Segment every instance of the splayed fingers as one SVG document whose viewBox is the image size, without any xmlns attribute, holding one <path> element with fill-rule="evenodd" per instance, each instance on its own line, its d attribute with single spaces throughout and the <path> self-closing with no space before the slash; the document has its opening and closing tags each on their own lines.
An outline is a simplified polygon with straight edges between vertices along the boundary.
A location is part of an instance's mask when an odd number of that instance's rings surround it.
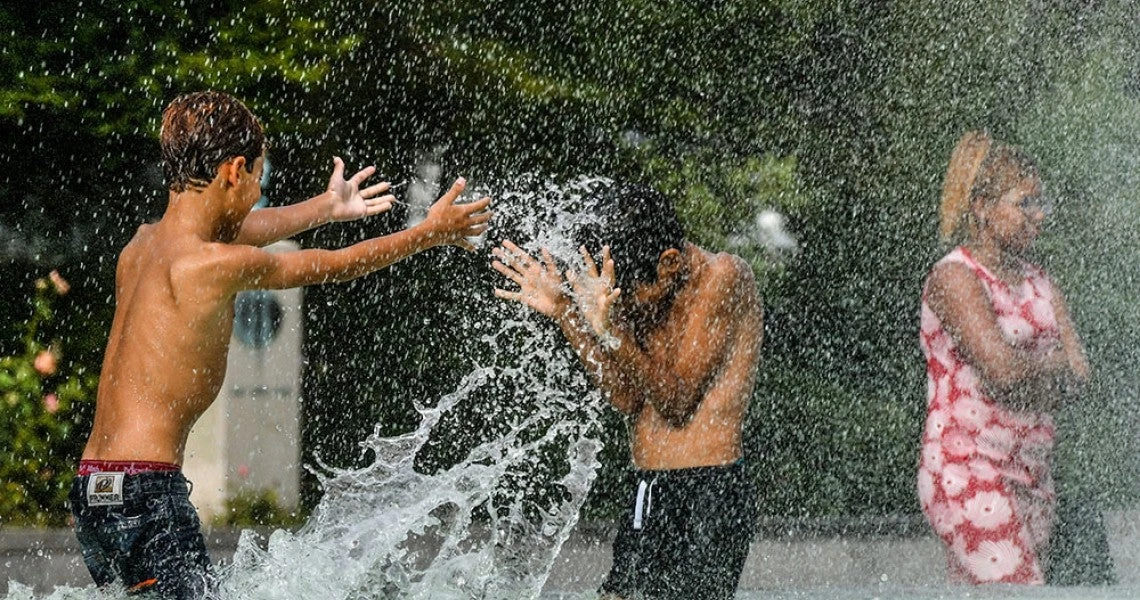
<svg viewBox="0 0 1140 600">
<path fill-rule="evenodd" d="M 437 202 L 437 204 L 443 203 L 448 204 L 454 204 L 466 187 L 466 179 L 462 177 L 458 177 L 451 187 Z"/>
<path fill-rule="evenodd" d="M 340 157 L 333 157 L 334 168 L 330 180 L 329 189 L 332 190 L 334 181 L 344 181 L 344 173 L 345 165 L 343 161 Z"/>
<path fill-rule="evenodd" d="M 592 256 L 584 246 L 579 248 L 585 266 L 581 273 L 567 271 L 567 279 L 570 283 L 576 305 L 597 336 L 601 337 L 610 336 L 611 312 L 621 293 L 620 289 L 614 287 L 614 267 L 608 246 L 602 248 L 602 268 L 600 274 Z"/>
<path fill-rule="evenodd" d="M 563 281 L 556 264 L 549 251 L 543 249 L 541 259 L 536 259 L 510 241 L 506 239 L 500 247 L 493 248 L 492 253 L 496 259 L 492 264 L 493 268 L 519 286 L 519 291 L 514 292 L 497 288 L 493 291 L 497 297 L 526 305 L 540 313 L 553 318 L 563 313 L 570 303 L 563 288 Z"/>
<path fill-rule="evenodd" d="M 611 254 L 610 247 L 607 245 L 602 248 L 602 255 L 603 265 L 601 275 L 603 279 L 609 282 L 612 287 L 615 281 L 615 266 Z"/>
<path fill-rule="evenodd" d="M 383 194 L 390 189 L 390 182 L 382 182 L 361 190 L 360 194 L 364 201 L 366 209 L 365 217 L 372 216 L 385 212 L 391 209 L 396 199 L 394 195 L 390 194 Z"/>
<path fill-rule="evenodd" d="M 584 267 L 585 265 L 584 272 L 587 276 L 596 278 L 598 275 L 596 264 L 591 254 L 584 245 L 579 247 L 579 251 L 583 259 Z"/>
<path fill-rule="evenodd" d="M 492 263 L 493 268 L 506 276 L 520 286 L 524 285 L 528 279 L 536 277 L 538 273 L 538 262 L 527 253 L 509 240 L 504 240 L 501 246 L 492 249 L 492 253 L 497 260 Z"/>
<path fill-rule="evenodd" d="M 347 182 L 359 190 L 360 185 L 377 171 L 375 166 L 368 166 L 354 174 Z"/>
<path fill-rule="evenodd" d="M 476 246 L 467 238 L 475 238 L 486 232 L 489 228 L 493 213 L 489 210 L 490 198 L 485 197 L 473 203 L 461 205 L 453 205 L 466 211 L 466 225 L 462 232 L 463 239 L 457 240 L 456 245 L 469 251 L 476 251 Z"/>
<path fill-rule="evenodd" d="M 344 179 L 344 161 L 338 157 L 334 157 L 334 168 L 328 184 L 328 192 L 330 200 L 329 217 L 331 221 L 348 221 L 373 216 L 389 210 L 395 200 L 393 195 L 380 195 L 389 190 L 390 186 L 389 182 L 382 182 L 360 190 L 360 186 L 377 171 L 373 165 L 359 171 L 347 180 Z"/>
<path fill-rule="evenodd" d="M 471 203 L 457 204 L 456 200 L 467 185 L 465 179 L 459 178 L 448 191 L 430 207 L 425 222 L 430 229 L 434 243 L 439 244 L 454 245 L 469 251 L 477 250 L 468 238 L 479 236 L 487 230 L 494 212 L 489 210 L 490 198 L 486 197 Z"/>
</svg>

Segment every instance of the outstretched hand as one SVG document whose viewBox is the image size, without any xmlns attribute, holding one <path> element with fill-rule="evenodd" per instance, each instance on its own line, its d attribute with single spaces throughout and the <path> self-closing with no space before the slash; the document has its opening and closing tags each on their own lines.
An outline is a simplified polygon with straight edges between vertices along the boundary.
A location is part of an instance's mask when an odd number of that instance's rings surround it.
<svg viewBox="0 0 1140 600">
<path fill-rule="evenodd" d="M 555 262 L 549 251 L 543 248 L 541 260 L 536 259 L 510 241 L 505 239 L 500 247 L 493 248 L 492 252 L 496 259 L 492 264 L 493 268 L 518 285 L 520 289 L 517 293 L 497 288 L 493 292 L 499 298 L 519 302 L 548 317 L 558 318 L 572 305 L 563 288 L 563 281 Z"/>
<path fill-rule="evenodd" d="M 392 195 L 380 195 L 389 190 L 390 182 L 381 182 L 363 189 L 359 188 L 377 169 L 372 165 L 358 172 L 347 180 L 343 179 L 345 166 L 341 158 L 333 157 L 334 168 L 328 184 L 327 193 L 330 197 L 329 214 L 330 221 L 348 221 L 373 216 L 389 210 L 396 198 Z"/>
<path fill-rule="evenodd" d="M 463 204 L 455 204 L 466 185 L 466 180 L 460 177 L 448 191 L 430 207 L 424 222 L 431 233 L 432 245 L 454 245 L 473 252 L 475 247 L 467 238 L 478 236 L 487 230 L 493 213 L 487 209 L 491 198 L 485 197 L 475 202 Z"/>
<path fill-rule="evenodd" d="M 620 289 L 614 289 L 615 275 L 615 268 L 608 245 L 602 248 L 602 266 L 600 272 L 593 258 L 583 245 L 579 250 L 583 258 L 584 270 L 580 273 L 568 270 L 567 277 L 573 290 L 575 302 L 580 312 L 589 324 L 595 335 L 600 339 L 605 339 L 611 336 L 611 315 L 613 307 L 621 293 Z"/>
</svg>

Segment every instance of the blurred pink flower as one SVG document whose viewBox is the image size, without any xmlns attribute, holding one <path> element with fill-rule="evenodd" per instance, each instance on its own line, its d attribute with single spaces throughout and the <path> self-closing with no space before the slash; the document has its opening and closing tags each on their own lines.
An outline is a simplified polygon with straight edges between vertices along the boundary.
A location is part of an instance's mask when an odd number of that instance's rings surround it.
<svg viewBox="0 0 1140 600">
<path fill-rule="evenodd" d="M 52 375 L 56 372 L 58 359 L 53 351 L 49 350 L 43 350 L 35 356 L 33 364 L 35 370 L 42 376 L 46 377 Z"/>
<path fill-rule="evenodd" d="M 49 274 L 49 278 L 57 293 L 62 296 L 67 294 L 70 289 L 70 285 L 56 270 L 52 270 Z"/>
<path fill-rule="evenodd" d="M 55 414 L 59 409 L 59 401 L 57 395 L 54 393 L 50 393 L 44 396 L 43 401 L 45 409 L 49 414 Z"/>
<path fill-rule="evenodd" d="M 242 464 L 237 467 L 237 472 L 238 476 L 244 479 L 248 477 L 250 473 L 250 469 L 248 465 Z"/>
</svg>

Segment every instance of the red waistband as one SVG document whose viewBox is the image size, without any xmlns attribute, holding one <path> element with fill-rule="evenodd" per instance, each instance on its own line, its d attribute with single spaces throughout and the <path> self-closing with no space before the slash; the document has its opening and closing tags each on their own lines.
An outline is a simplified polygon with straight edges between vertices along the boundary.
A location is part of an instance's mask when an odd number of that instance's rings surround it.
<svg viewBox="0 0 1140 600">
<path fill-rule="evenodd" d="M 93 460 L 81 460 L 78 471 L 80 477 L 102 472 L 120 472 L 131 475 L 149 472 L 172 472 L 180 470 L 180 466 L 170 463 L 146 461 L 115 461 Z"/>
</svg>

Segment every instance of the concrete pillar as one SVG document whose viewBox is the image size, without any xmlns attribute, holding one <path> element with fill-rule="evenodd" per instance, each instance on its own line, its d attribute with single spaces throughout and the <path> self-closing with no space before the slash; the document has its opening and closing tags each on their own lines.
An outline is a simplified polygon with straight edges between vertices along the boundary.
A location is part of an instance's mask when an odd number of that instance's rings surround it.
<svg viewBox="0 0 1140 600">
<path fill-rule="evenodd" d="M 242 292 L 235 303 L 235 323 L 230 345 L 226 378 L 218 397 L 193 428 L 188 439 L 183 470 L 193 485 L 191 499 L 205 524 L 224 511 L 226 500 L 243 491 L 258 493 L 272 489 L 280 506 L 295 509 L 299 502 L 301 445 L 299 421 L 300 411 L 302 352 L 302 289 Z M 290 240 L 265 247 L 272 252 L 296 250 L 298 245 Z"/>
</svg>

